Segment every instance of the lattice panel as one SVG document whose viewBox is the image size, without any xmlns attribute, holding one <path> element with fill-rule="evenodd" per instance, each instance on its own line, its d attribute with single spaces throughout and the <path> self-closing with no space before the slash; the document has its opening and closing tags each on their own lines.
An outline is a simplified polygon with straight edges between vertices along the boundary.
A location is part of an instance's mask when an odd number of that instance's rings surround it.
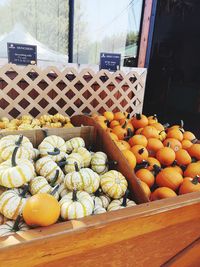
<svg viewBox="0 0 200 267">
<path fill-rule="evenodd" d="M 126 74 L 122 71 L 111 73 L 107 70 L 103 70 L 96 72 L 88 68 L 84 69 L 79 72 L 74 68 L 67 68 L 61 71 L 54 67 L 49 67 L 43 70 L 35 66 L 27 66 L 23 68 L 10 64 L 0 68 L 0 88 L 1 92 L 0 99 L 0 116 L 6 116 L 10 118 L 17 117 L 28 113 L 35 117 L 45 114 L 54 114 L 58 112 L 64 115 L 77 115 L 82 113 L 101 112 L 106 110 L 117 111 L 126 111 L 132 114 L 142 111 L 146 76 L 146 69 L 136 69 Z"/>
</svg>

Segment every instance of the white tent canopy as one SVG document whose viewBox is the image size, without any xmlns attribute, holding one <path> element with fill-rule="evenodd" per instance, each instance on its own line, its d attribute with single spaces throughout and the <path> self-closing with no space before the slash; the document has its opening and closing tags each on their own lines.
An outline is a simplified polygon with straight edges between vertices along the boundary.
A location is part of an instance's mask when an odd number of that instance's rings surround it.
<svg viewBox="0 0 200 267">
<path fill-rule="evenodd" d="M 36 45 L 37 47 L 37 55 L 38 61 L 58 62 L 64 64 L 68 63 L 68 56 L 57 52 L 48 48 L 48 47 L 36 40 L 32 35 L 27 32 L 21 24 L 16 24 L 12 31 L 8 33 L 1 36 L 0 37 L 0 58 L 7 58 L 7 44 L 8 42 L 13 43 L 19 43 L 23 44 Z"/>
</svg>

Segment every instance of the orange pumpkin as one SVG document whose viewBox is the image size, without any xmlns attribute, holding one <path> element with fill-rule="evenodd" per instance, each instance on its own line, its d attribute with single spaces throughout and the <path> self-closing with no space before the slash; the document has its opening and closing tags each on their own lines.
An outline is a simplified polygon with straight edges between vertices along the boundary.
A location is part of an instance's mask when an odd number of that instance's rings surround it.
<svg viewBox="0 0 200 267">
<path fill-rule="evenodd" d="M 146 196 L 149 198 L 151 194 L 151 191 L 149 187 L 145 182 L 141 181 L 140 180 L 140 184 Z"/>
<path fill-rule="evenodd" d="M 146 183 L 150 188 L 152 187 L 155 181 L 155 178 L 152 172 L 147 169 L 143 169 L 145 168 L 141 169 L 136 172 L 136 176 L 142 181 Z"/>
<path fill-rule="evenodd" d="M 199 192 L 200 190 L 199 176 L 197 176 L 192 179 L 193 180 L 188 179 L 184 179 L 184 180 L 181 186 L 180 185 L 179 194 L 184 194 L 194 192 Z"/>
<path fill-rule="evenodd" d="M 148 152 L 146 148 L 144 146 L 140 145 L 136 145 L 132 147 L 130 148 L 132 149 L 130 149 L 133 154 L 135 155 L 137 163 L 140 163 L 144 161 L 145 160 L 147 160 L 148 156 Z"/>
<path fill-rule="evenodd" d="M 27 201 L 23 209 L 23 217 L 25 221 L 28 225 L 47 226 L 56 223 L 60 215 L 60 206 L 58 202 L 55 197 L 49 194 L 45 193 L 39 193 L 27 199 Z"/>
<path fill-rule="evenodd" d="M 186 165 L 190 164 L 192 159 L 191 158 L 189 154 L 186 150 L 182 149 L 179 149 L 176 153 L 176 160 L 178 165 Z"/>
<path fill-rule="evenodd" d="M 147 161 L 149 166 L 146 168 L 151 171 L 154 170 L 154 165 L 158 165 L 156 166 L 161 167 L 161 164 L 160 163 L 156 158 L 152 157 L 148 157 L 146 161 Z"/>
<path fill-rule="evenodd" d="M 143 129 L 144 128 L 138 128 L 135 132 L 136 135 L 141 135 L 141 133 Z"/>
<path fill-rule="evenodd" d="M 115 120 L 112 120 L 109 125 L 109 127 L 113 129 L 115 127 L 120 125 L 119 121 Z"/>
<path fill-rule="evenodd" d="M 148 142 L 146 137 L 142 135 L 134 135 L 134 136 L 130 138 L 128 142 L 129 142 L 130 146 L 139 145 L 141 145 L 145 147 L 147 146 L 147 142 Z"/>
<path fill-rule="evenodd" d="M 118 121 L 122 119 L 125 119 L 126 118 L 126 114 L 125 114 L 122 112 L 117 112 L 115 113 L 114 114 L 114 120 L 118 120 Z"/>
<path fill-rule="evenodd" d="M 104 130 L 108 130 L 106 129 L 108 128 L 106 123 L 102 120 L 103 121 L 97 121 L 97 122 Z"/>
<path fill-rule="evenodd" d="M 181 142 L 178 140 L 174 138 L 168 138 L 164 140 L 163 144 L 164 146 L 168 146 L 176 152 L 177 151 L 181 148 L 182 148 Z"/>
<path fill-rule="evenodd" d="M 149 138 L 148 140 L 147 147 L 146 147 L 148 151 L 150 156 L 155 156 L 156 152 L 160 149 L 164 147 L 163 143 L 158 139 L 156 138 Z"/>
<path fill-rule="evenodd" d="M 191 141 L 196 139 L 195 135 L 191 132 L 189 131 L 185 131 L 183 134 L 183 139 L 185 139 Z"/>
<path fill-rule="evenodd" d="M 120 125 L 113 128 L 113 133 L 116 134 L 119 140 L 123 140 L 127 135 L 127 128 L 126 130 L 125 125 L 122 126 Z"/>
<path fill-rule="evenodd" d="M 166 130 L 163 130 L 159 132 L 159 140 L 163 142 L 166 138 L 167 136 L 166 132 L 164 131 Z"/>
<path fill-rule="evenodd" d="M 142 114 L 136 113 L 134 117 L 132 118 L 131 122 L 133 126 L 135 129 L 142 128 L 148 125 L 148 120 L 146 116 Z"/>
<path fill-rule="evenodd" d="M 151 194 L 150 199 L 152 201 L 163 199 L 177 196 L 177 194 L 171 189 L 167 187 L 162 187 L 158 188 Z"/>
<path fill-rule="evenodd" d="M 175 157 L 175 152 L 169 147 L 164 147 L 157 151 L 156 156 L 157 160 L 163 165 L 165 166 L 169 166 L 174 162 L 176 155 Z"/>
<path fill-rule="evenodd" d="M 96 117 L 95 116 L 95 120 L 98 122 L 103 122 L 101 121 L 105 122 L 107 120 L 105 116 L 100 115 Z"/>
<path fill-rule="evenodd" d="M 194 162 L 189 164 L 184 172 L 184 176 L 186 177 L 190 177 L 194 178 L 196 176 L 200 176 L 200 161 L 196 162 Z"/>
<path fill-rule="evenodd" d="M 156 184 L 160 187 L 167 187 L 175 191 L 176 190 L 177 190 L 183 181 L 183 179 L 182 175 L 178 172 L 172 167 L 166 167 L 159 172 L 156 177 Z"/>
<path fill-rule="evenodd" d="M 150 125 L 152 126 L 158 130 L 159 131 L 164 131 L 165 130 L 164 126 L 160 123 L 156 122 L 158 123 L 154 123 Z"/>
<path fill-rule="evenodd" d="M 129 150 L 131 148 L 128 142 L 124 140 L 120 140 L 117 142 L 116 143 L 120 150 L 128 149 Z"/>
<path fill-rule="evenodd" d="M 180 125 L 174 125 L 168 128 L 167 127 L 167 132 L 172 131 L 170 130 L 178 129 L 182 131 L 183 133 L 184 131 L 183 126 L 184 128 L 184 123 L 182 119 L 180 122 Z"/>
<path fill-rule="evenodd" d="M 188 153 L 189 151 L 190 156 L 196 158 L 198 160 L 200 160 L 200 144 L 193 144 L 192 146 L 188 148 Z"/>
<path fill-rule="evenodd" d="M 129 164 L 132 169 L 134 169 L 136 165 L 136 159 L 133 153 L 129 150 L 122 150 L 122 152 Z"/>
<path fill-rule="evenodd" d="M 182 144 L 182 148 L 186 150 L 189 150 L 187 149 L 193 145 L 193 144 L 190 140 L 184 139 L 183 139 L 181 143 Z"/>
<path fill-rule="evenodd" d="M 147 139 L 150 138 L 159 138 L 159 131 L 157 129 L 150 125 L 146 126 L 145 126 L 142 131 L 141 134 L 145 136 Z"/>
<path fill-rule="evenodd" d="M 181 142 L 183 139 L 183 134 L 180 129 L 175 129 L 177 128 L 173 129 L 167 132 L 167 138 L 173 138 L 179 140 Z"/>
<path fill-rule="evenodd" d="M 114 115 L 113 112 L 109 111 L 105 111 L 103 114 L 103 116 L 107 119 L 105 120 L 112 121 L 114 119 Z"/>
<path fill-rule="evenodd" d="M 149 126 L 150 125 L 158 122 L 157 115 L 155 114 L 152 116 L 147 117 L 148 121 Z"/>
<path fill-rule="evenodd" d="M 110 136 L 112 140 L 118 141 L 119 140 L 116 134 L 112 133 L 113 132 L 108 132 L 108 133 Z"/>
</svg>

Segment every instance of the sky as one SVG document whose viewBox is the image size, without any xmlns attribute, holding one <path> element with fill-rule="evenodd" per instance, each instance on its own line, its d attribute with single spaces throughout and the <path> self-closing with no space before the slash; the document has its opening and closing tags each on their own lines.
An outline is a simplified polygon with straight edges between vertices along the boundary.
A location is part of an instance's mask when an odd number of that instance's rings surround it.
<svg viewBox="0 0 200 267">
<path fill-rule="evenodd" d="M 139 23 L 141 14 L 142 4 L 143 0 L 81 0 L 81 8 L 85 15 L 85 19 L 88 23 L 88 33 L 93 40 L 101 40 L 106 36 L 121 32 L 125 32 L 130 31 L 130 27 L 135 31 L 139 31 Z M 132 22 L 132 26 L 129 19 L 130 12 L 133 17 Z"/>
</svg>

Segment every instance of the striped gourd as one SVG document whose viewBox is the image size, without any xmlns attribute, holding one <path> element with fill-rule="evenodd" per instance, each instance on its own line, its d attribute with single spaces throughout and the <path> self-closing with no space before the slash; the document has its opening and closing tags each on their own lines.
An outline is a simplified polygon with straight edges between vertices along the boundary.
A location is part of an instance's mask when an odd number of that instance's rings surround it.
<svg viewBox="0 0 200 267">
<path fill-rule="evenodd" d="M 74 152 L 80 154 L 82 156 L 83 160 L 83 167 L 86 168 L 90 166 L 91 158 L 92 157 L 90 152 L 84 147 L 79 147 L 73 150 L 73 154 Z"/>
<path fill-rule="evenodd" d="M 112 201 L 109 205 L 107 209 L 107 211 L 112 211 L 125 208 L 125 207 L 129 207 L 137 205 L 136 204 L 135 202 L 129 199 L 126 199 L 126 201 L 124 201 L 124 198 L 120 198 L 122 199 L 117 199 L 119 200 L 116 199 Z"/>
<path fill-rule="evenodd" d="M 67 141 L 66 142 L 66 147 L 68 155 L 70 153 L 75 149 L 81 147 L 85 147 L 85 140 L 84 142 L 83 138 L 79 137 L 75 137 Z"/>
<path fill-rule="evenodd" d="M 17 159 L 16 161 L 16 154 L 19 148 L 20 147 L 15 147 L 14 152 L 13 150 L 12 158 L 0 164 L 0 185 L 8 188 L 12 188 L 19 187 L 30 181 L 35 175 L 35 172 L 33 164 L 28 160 L 26 159 Z"/>
<path fill-rule="evenodd" d="M 96 191 L 99 187 L 100 182 L 100 178 L 99 175 L 92 170 L 88 168 L 84 168 L 79 170 L 77 165 L 75 162 L 75 171 L 67 174 L 64 179 L 64 183 L 67 189 L 71 190 L 71 191 L 75 188 L 79 191 L 85 191 L 89 193 L 92 193 Z"/>
<path fill-rule="evenodd" d="M 6 191 L 0 196 L 0 213 L 4 215 L 6 218 L 14 220 L 21 214 L 24 206 L 26 202 L 27 198 L 25 198 L 26 193 L 28 189 L 28 186 L 26 186 L 23 191 L 20 189 L 14 189 Z"/>
<path fill-rule="evenodd" d="M 101 206 L 97 205 L 98 206 L 95 206 L 93 213 L 94 215 L 99 214 L 105 213 L 106 211 L 106 209 Z"/>
<path fill-rule="evenodd" d="M 47 180 L 47 181 L 51 182 L 54 178 L 57 170 L 59 171 L 59 175 L 57 181 L 55 182 L 61 184 L 64 178 L 64 174 L 59 166 L 48 156 L 44 157 L 43 157 L 36 161 L 35 166 L 36 171 L 38 175 L 45 177 Z"/>
<path fill-rule="evenodd" d="M 108 206 L 111 201 L 111 198 L 102 192 L 101 193 L 98 189 L 93 195 L 91 195 L 93 199 L 95 206 L 96 208 L 96 206 L 100 206 L 106 209 L 107 209 Z"/>
<path fill-rule="evenodd" d="M 31 159 L 32 159 L 33 153 L 32 154 L 33 147 L 32 143 L 30 141 L 27 137 L 18 135 L 9 135 L 0 139 L 0 158 L 4 161 L 10 159 L 14 150 L 16 146 L 19 146 L 16 157 L 18 158 Z"/>
<path fill-rule="evenodd" d="M 91 197 L 87 192 L 81 191 L 75 192 L 77 191 L 73 190 L 74 191 L 69 193 L 61 199 L 59 203 L 60 203 L 61 211 L 61 217 L 66 220 L 71 219 L 76 219 L 84 217 L 92 214 L 94 207 L 94 203 Z"/>
<path fill-rule="evenodd" d="M 52 186 L 48 183 L 45 177 L 41 176 L 38 176 L 36 177 L 30 181 L 29 185 L 29 189 L 32 195 L 34 195 L 40 193 L 46 193 L 51 194 L 51 193 L 53 190 L 53 183 Z M 59 196 L 58 192 L 55 192 L 54 196 L 57 200 L 59 197 Z M 56 175 L 56 176 L 58 175 L 58 171 Z"/>
<path fill-rule="evenodd" d="M 51 157 L 55 162 L 57 162 L 61 160 L 65 157 L 66 151 L 66 145 L 64 139 L 60 137 L 55 135 L 52 135 L 45 138 L 44 139 L 40 144 L 38 147 L 40 154 L 42 157 L 47 156 Z"/>
<path fill-rule="evenodd" d="M 69 194 L 69 191 L 66 187 L 64 183 L 65 182 L 61 183 L 59 187 L 57 193 L 58 191 L 58 193 L 61 198 L 67 194 L 68 192 Z"/>
<path fill-rule="evenodd" d="M 108 167 L 107 162 L 108 159 L 106 154 L 102 152 L 97 152 L 93 154 L 91 160 L 91 166 L 92 170 L 93 170 L 99 174 L 102 174 L 108 171 Z"/>
<path fill-rule="evenodd" d="M 112 170 L 107 172 L 100 177 L 100 184 L 103 191 L 106 194 L 112 198 L 117 199 L 121 198 L 125 193 L 127 189 L 128 184 L 126 178 L 119 172 L 115 170 Z"/>
<path fill-rule="evenodd" d="M 75 167 L 74 163 L 76 162 L 78 166 L 78 170 L 79 169 L 83 167 L 83 160 L 81 155 L 77 153 L 71 153 L 67 158 L 67 162 L 64 168 L 65 173 L 69 173 L 75 171 Z"/>
<path fill-rule="evenodd" d="M 22 221 L 20 221 L 17 225 L 16 227 L 15 225 L 15 221 L 9 221 L 11 220 L 7 221 L 4 224 L 0 225 L 0 237 L 3 236 L 12 235 L 19 231 L 25 231 L 29 229 L 29 227 Z"/>
</svg>

